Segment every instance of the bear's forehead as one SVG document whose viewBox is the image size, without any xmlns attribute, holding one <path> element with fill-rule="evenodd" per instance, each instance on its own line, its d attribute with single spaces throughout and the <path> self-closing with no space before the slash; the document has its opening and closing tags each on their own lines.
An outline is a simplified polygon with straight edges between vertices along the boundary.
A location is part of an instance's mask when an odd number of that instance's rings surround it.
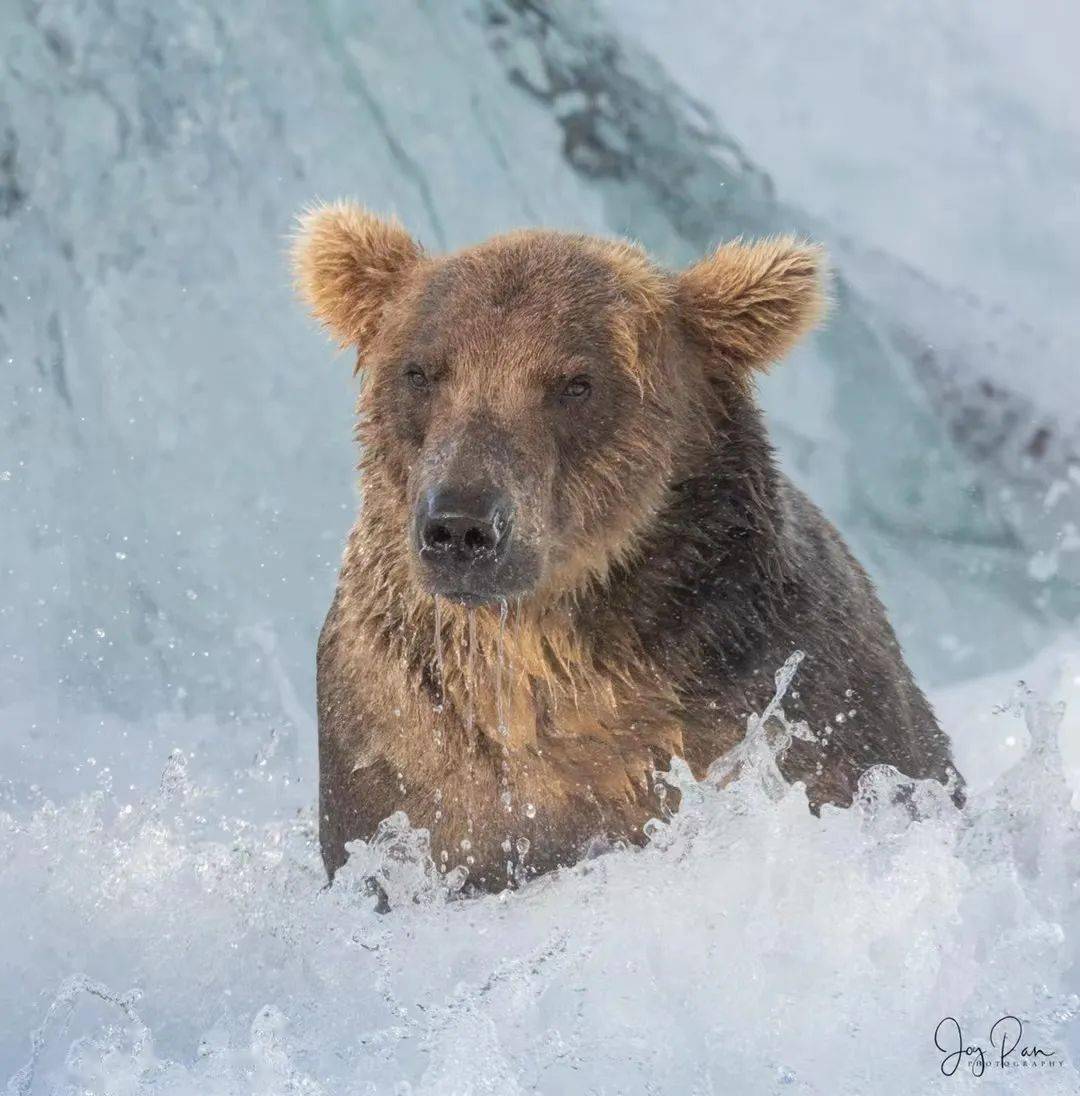
<svg viewBox="0 0 1080 1096">
<path fill-rule="evenodd" d="M 611 346 L 613 324 L 624 318 L 627 308 L 618 264 L 590 239 L 553 233 L 524 233 L 493 240 L 441 260 L 431 268 L 417 302 L 412 329 L 413 342 L 431 356 L 450 357 L 468 354 L 480 357 L 495 353 L 553 359 L 606 354 Z"/>
<path fill-rule="evenodd" d="M 507 309 L 530 303 L 567 307 L 576 303 L 586 309 L 610 303 L 617 298 L 619 290 L 618 269 L 596 240 L 557 233 L 534 232 L 498 237 L 446 259 L 435 281 L 435 288 L 476 305 Z"/>
</svg>

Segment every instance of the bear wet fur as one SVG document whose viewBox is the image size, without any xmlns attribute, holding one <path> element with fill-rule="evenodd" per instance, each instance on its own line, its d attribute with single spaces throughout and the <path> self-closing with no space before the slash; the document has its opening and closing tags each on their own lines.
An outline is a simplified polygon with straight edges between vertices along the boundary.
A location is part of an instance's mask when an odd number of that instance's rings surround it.
<svg viewBox="0 0 1080 1096">
<path fill-rule="evenodd" d="M 909 670 L 870 581 L 827 519 L 777 468 L 753 394 L 752 375 L 783 355 L 818 319 L 823 309 L 821 253 L 790 238 L 730 244 L 680 274 L 663 271 L 632 245 L 545 230 L 513 233 L 449 256 L 428 256 L 400 226 L 350 204 L 317 207 L 302 218 L 293 253 L 299 292 L 342 345 L 357 346 L 363 379 L 358 411 L 362 507 L 348 540 L 337 590 L 318 645 L 320 839 L 329 875 L 345 861 L 347 841 L 372 837 L 380 821 L 397 810 L 430 831 L 436 863 L 467 868 L 470 885 L 491 890 L 578 859 L 597 838 L 641 844 L 646 821 L 662 812 L 653 774 L 681 755 L 698 777 L 744 737 L 749 714 L 762 711 L 773 695 L 775 670 L 797 649 L 806 654 L 784 712 L 809 726 L 814 740 L 795 739 L 779 762 L 786 779 L 804 781 L 812 807 L 850 804 L 861 773 L 877 763 L 960 786 L 946 739 Z M 430 535 L 434 500 L 486 500 L 493 533 L 454 561 Z"/>
</svg>

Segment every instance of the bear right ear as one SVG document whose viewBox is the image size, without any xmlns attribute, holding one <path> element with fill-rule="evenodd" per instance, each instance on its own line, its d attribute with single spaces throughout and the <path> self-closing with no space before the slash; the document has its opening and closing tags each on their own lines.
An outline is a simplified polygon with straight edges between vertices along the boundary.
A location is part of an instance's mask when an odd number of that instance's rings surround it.
<svg viewBox="0 0 1080 1096">
<path fill-rule="evenodd" d="M 340 202 L 313 207 L 300 215 L 292 249 L 292 261 L 297 290 L 317 318 L 330 330 L 341 346 L 364 344 L 376 332 L 384 305 L 423 255 L 422 249 L 395 219 L 382 220 L 354 203 Z"/>
</svg>

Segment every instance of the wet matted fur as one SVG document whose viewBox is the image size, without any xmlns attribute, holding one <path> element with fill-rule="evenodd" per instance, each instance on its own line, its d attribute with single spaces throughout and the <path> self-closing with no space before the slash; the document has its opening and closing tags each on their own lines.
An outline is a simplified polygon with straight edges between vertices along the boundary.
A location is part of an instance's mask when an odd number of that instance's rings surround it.
<svg viewBox="0 0 1080 1096">
<path fill-rule="evenodd" d="M 358 347 L 361 509 L 348 540 L 339 584 L 319 642 L 320 834 L 329 875 L 344 862 L 346 841 L 372 836 L 380 820 L 398 810 L 431 832 L 436 862 L 468 867 L 470 884 L 491 889 L 578 859 L 594 838 L 641 843 L 645 821 L 661 812 L 653 773 L 681 755 L 698 776 L 745 735 L 747 717 L 769 703 L 775 670 L 798 648 L 806 657 L 786 714 L 808 724 L 816 740 L 794 740 L 780 764 L 787 779 L 804 781 L 812 804 L 850 804 L 860 774 L 874 764 L 890 763 L 909 776 L 956 780 L 947 742 L 908 668 L 871 583 L 829 522 L 777 468 L 753 394 L 752 374 L 785 354 L 823 312 L 822 257 L 818 249 L 788 238 L 729 244 L 680 274 L 661 270 L 633 245 L 554 231 L 515 232 L 448 256 L 428 256 L 400 226 L 347 203 L 315 208 L 302 217 L 293 253 L 299 292 L 340 343 Z M 513 595 L 471 607 L 434 594 L 411 537 L 416 500 L 436 479 L 482 476 L 512 498 L 521 568 L 505 580 Z M 587 402 L 566 398 L 568 377 L 589 377 Z"/>
</svg>

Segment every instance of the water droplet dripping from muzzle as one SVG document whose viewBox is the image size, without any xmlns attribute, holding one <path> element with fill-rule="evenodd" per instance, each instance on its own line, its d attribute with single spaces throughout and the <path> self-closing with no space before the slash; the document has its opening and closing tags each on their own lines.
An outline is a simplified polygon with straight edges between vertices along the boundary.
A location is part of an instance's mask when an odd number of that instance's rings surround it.
<svg viewBox="0 0 1080 1096">
<path fill-rule="evenodd" d="M 476 632 L 475 609 L 471 608 L 468 611 L 468 646 L 466 664 L 466 688 L 467 696 L 466 729 L 470 736 L 475 726 L 474 679 Z"/>
<path fill-rule="evenodd" d="M 438 702 L 435 708 L 437 713 L 441 713 L 445 704 L 445 682 L 443 652 L 442 619 L 442 607 L 439 597 L 434 595 L 434 631 L 435 665 L 438 693 Z"/>
<path fill-rule="evenodd" d="M 498 732 L 503 736 L 507 735 L 509 730 L 505 711 L 504 672 L 505 631 L 508 614 L 508 604 L 506 598 L 500 598 L 500 615 L 497 639 L 496 694 L 497 710 L 497 724 Z"/>
</svg>

